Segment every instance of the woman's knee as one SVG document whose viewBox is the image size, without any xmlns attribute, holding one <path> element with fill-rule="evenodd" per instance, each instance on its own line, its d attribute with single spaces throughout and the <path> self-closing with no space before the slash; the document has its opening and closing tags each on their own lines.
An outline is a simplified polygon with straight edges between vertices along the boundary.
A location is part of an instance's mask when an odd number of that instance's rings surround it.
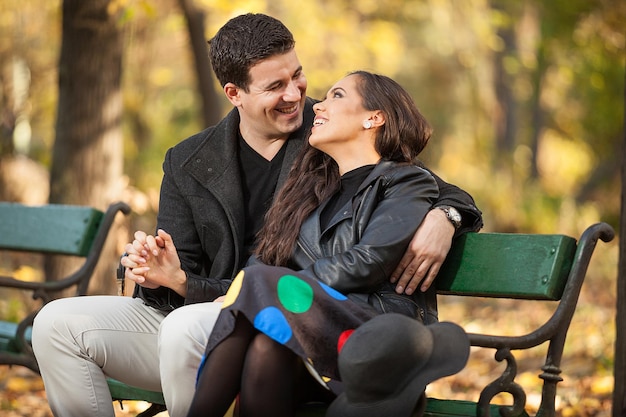
<svg viewBox="0 0 626 417">
<path fill-rule="evenodd" d="M 265 355 L 277 355 L 286 348 L 266 335 L 262 333 L 258 333 L 251 343 L 249 351 L 251 354 L 264 356 Z"/>
<path fill-rule="evenodd" d="M 246 357 L 246 370 L 251 378 L 256 378 L 260 380 L 266 379 L 266 376 L 276 372 L 280 374 L 290 374 L 296 367 L 298 360 L 297 356 L 290 350 L 283 345 L 273 340 L 264 334 L 259 333 L 251 341 Z"/>
</svg>

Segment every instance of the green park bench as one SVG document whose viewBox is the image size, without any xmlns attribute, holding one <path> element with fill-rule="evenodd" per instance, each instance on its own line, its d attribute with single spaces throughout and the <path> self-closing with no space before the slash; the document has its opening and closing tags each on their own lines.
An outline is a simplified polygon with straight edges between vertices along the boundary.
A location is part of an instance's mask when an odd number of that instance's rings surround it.
<svg viewBox="0 0 626 417">
<path fill-rule="evenodd" d="M 469 233 L 456 240 L 436 281 L 438 293 L 442 296 L 449 295 L 529 300 L 557 301 L 553 314 L 540 326 L 528 334 L 516 336 L 469 334 L 471 345 L 495 350 L 494 361 L 507 363 L 504 371 L 485 387 L 476 401 L 463 401 L 429 397 L 425 417 L 459 416 L 474 417 L 529 417 L 526 407 L 526 395 L 523 387 L 516 381 L 517 367 L 513 351 L 531 349 L 548 342 L 548 348 L 539 378 L 543 379 L 542 400 L 537 416 L 554 417 L 557 382 L 562 381 L 560 366 L 568 330 L 573 317 L 592 254 L 598 241 L 610 242 L 614 236 L 614 230 L 606 223 L 597 223 L 585 230 L 579 240 L 563 235 L 497 233 Z M 0 364 L 20 364 L 37 371 L 37 366 L 29 347 L 29 328 L 33 315 L 18 325 L 9 324 L 12 330 L 7 335 L 0 325 Z M 0 204 L 0 249 L 27 250 L 50 253 L 63 251 L 43 246 L 36 238 L 18 235 L 15 231 L 22 216 L 5 205 Z M 148 401 L 152 406 L 139 415 L 144 417 L 153 416 L 165 409 L 162 393 L 143 390 L 110 379 L 108 383 L 115 401 Z M 0 285 L 33 290 L 36 296 L 43 291 L 33 283 L 18 283 L 12 278 L 1 278 Z M 43 217 L 47 220 L 45 227 L 51 227 L 56 214 L 47 206 L 31 213 L 32 220 Z M 324 406 L 310 405 L 299 410 L 298 417 L 324 416 Z M 506 405 L 491 404 L 494 397 L 501 393 L 510 393 L 511 404 Z M 83 294 L 87 287 L 88 277 L 74 280 Z M 78 222 L 73 216 L 60 216 L 67 226 Z M 74 248 L 65 251 L 85 257 L 85 251 Z M 106 234 L 107 225 L 102 224 L 98 234 Z M 119 209 L 112 206 L 104 217 Z M 57 236 L 56 245 L 65 240 Z M 18 359 L 17 353 L 24 355 L 26 359 Z M 58 231 L 61 236 L 67 233 Z"/>
<path fill-rule="evenodd" d="M 484 297 L 557 302 L 552 315 L 540 326 L 527 334 L 516 336 L 468 333 L 471 346 L 494 349 L 496 362 L 507 362 L 504 371 L 484 388 L 476 401 L 465 401 L 429 398 L 425 417 L 461 416 L 474 417 L 529 417 L 526 407 L 526 395 L 523 387 L 516 382 L 517 366 L 513 351 L 535 348 L 548 342 L 548 348 L 539 378 L 543 380 L 541 402 L 536 416 L 555 417 L 557 383 L 562 381 L 560 365 L 564 349 L 566 336 L 573 317 L 592 254 L 599 239 L 607 243 L 614 238 L 614 231 L 607 223 L 596 223 L 584 231 L 578 242 L 572 237 L 561 235 L 483 233 L 463 235 L 455 244 L 436 280 L 438 294 L 474 297 Z M 493 398 L 500 393 L 510 393 L 511 404 L 506 405 L 491 404 Z"/>
<path fill-rule="evenodd" d="M 111 204 L 105 212 L 85 206 L 51 204 L 40 206 L 29 206 L 16 203 L 0 202 L 0 251 L 63 255 L 82 258 L 83 262 L 73 273 L 56 281 L 40 282 L 24 280 L 14 276 L 0 276 L 0 287 L 19 289 L 31 292 L 34 299 L 40 299 L 43 305 L 58 295 L 60 291 L 75 287 L 75 296 L 86 295 L 90 279 L 97 264 L 110 229 L 118 212 L 130 214 L 130 207 L 122 202 Z M 39 371 L 30 343 L 32 323 L 38 309 L 17 323 L 6 321 L 0 321 L 0 365 L 24 365 L 35 372 Z"/>
</svg>

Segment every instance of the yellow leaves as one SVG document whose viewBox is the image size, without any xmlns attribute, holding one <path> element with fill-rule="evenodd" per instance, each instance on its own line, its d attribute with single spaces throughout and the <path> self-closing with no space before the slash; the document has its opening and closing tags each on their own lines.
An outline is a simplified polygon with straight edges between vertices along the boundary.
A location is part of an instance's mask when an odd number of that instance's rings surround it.
<svg viewBox="0 0 626 417">
<path fill-rule="evenodd" d="M 519 375 L 516 380 L 520 385 L 525 386 L 531 386 L 538 383 L 540 381 L 538 378 L 539 370 L 535 370 L 537 371 L 529 372 L 524 372 Z"/>
<path fill-rule="evenodd" d="M 135 17 L 140 12 L 149 17 L 154 17 L 156 14 L 155 6 L 148 0 L 111 0 L 107 7 L 107 12 L 111 15 L 121 15 L 125 21 Z"/>
<path fill-rule="evenodd" d="M 171 68 L 163 67 L 157 67 L 152 70 L 149 74 L 149 78 L 153 85 L 158 86 L 165 86 L 169 85 L 172 81 L 173 77 L 173 72 Z"/>
<path fill-rule="evenodd" d="M 38 417 L 51 417 L 52 415 L 46 400 L 43 382 L 40 376 L 25 368 L 21 367 L 11 367 L 3 366 L 0 370 L 0 414 L 7 417 L 27 416 Z"/>
<path fill-rule="evenodd" d="M 614 378 L 611 376 L 606 376 L 602 377 L 598 377 L 594 378 L 591 383 L 590 390 L 594 395 L 599 395 L 608 396 L 612 394 L 614 386 Z"/>
<path fill-rule="evenodd" d="M 555 131 L 547 130 L 543 137 L 538 154 L 538 167 L 541 173 L 542 184 L 547 192 L 558 194 L 572 195 L 588 175 L 593 166 L 592 155 L 591 151 L 586 144 L 576 141 L 568 140 L 558 135 Z"/>
<path fill-rule="evenodd" d="M 10 391 L 17 392 L 22 392 L 38 390 L 43 390 L 44 388 L 43 381 L 38 378 L 29 378 L 18 376 L 14 376 L 7 380 L 5 388 Z"/>
<path fill-rule="evenodd" d="M 28 266 L 21 266 L 15 271 L 13 276 L 17 279 L 24 281 L 33 282 L 39 282 L 43 280 L 42 271 L 38 269 Z"/>
<path fill-rule="evenodd" d="M 608 415 L 610 414 L 603 414 L 602 409 L 607 411 L 611 408 L 611 403 L 613 384 L 613 377 L 605 377 L 589 376 L 581 379 L 575 383 L 578 385 L 576 393 L 572 392 L 568 395 L 561 395 L 562 403 L 559 414 L 563 417 L 591 417 Z"/>
<path fill-rule="evenodd" d="M 403 61 L 406 50 L 401 29 L 396 23 L 381 21 L 375 21 L 369 27 L 365 36 L 366 44 L 372 56 L 374 57 L 378 71 L 384 74 L 394 74 L 398 72 Z"/>
<path fill-rule="evenodd" d="M 115 15 L 121 12 L 128 4 L 129 0 L 111 0 L 107 6 L 107 11 L 109 15 Z"/>
</svg>

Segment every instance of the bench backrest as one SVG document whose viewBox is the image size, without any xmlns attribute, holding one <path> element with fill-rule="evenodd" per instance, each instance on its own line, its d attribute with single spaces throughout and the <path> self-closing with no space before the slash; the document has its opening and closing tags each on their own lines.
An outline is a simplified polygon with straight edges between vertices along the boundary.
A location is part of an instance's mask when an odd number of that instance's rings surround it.
<svg viewBox="0 0 626 417">
<path fill-rule="evenodd" d="M 539 378 L 543 380 L 542 396 L 537 416 L 555 416 L 556 383 L 562 381 L 560 365 L 567 334 L 594 249 L 598 240 L 607 242 L 613 239 L 614 231 L 607 223 L 597 223 L 586 229 L 577 241 L 571 237 L 560 235 L 485 233 L 464 235 L 455 243 L 436 281 L 438 293 L 455 295 L 557 301 L 553 313 L 543 324 L 526 334 L 506 335 L 496 326 L 488 330 L 491 334 L 468 333 L 471 346 L 495 349 L 494 359 L 499 362 L 506 361 L 506 366 L 501 375 L 485 386 L 476 403 L 455 401 L 429 402 L 429 409 L 424 416 L 481 416 L 516 415 L 525 416 L 526 392 L 515 380 L 518 368 L 513 351 L 536 347 L 548 342 L 548 348 Z M 509 393 L 513 404 L 500 407 L 491 404 L 492 399 L 502 393 Z"/>
<path fill-rule="evenodd" d="M 41 254 L 64 255 L 82 257 L 82 263 L 66 276 L 57 276 L 50 280 L 41 281 L 21 278 L 16 273 L 6 277 L 0 273 L 0 288 L 9 288 L 30 291 L 34 299 L 39 299 L 45 304 L 67 289 L 76 287 L 75 295 L 85 295 L 91 278 L 101 255 L 108 234 L 118 211 L 128 215 L 131 208 L 124 202 L 111 203 L 105 212 L 86 206 L 52 204 L 40 206 L 29 206 L 17 203 L 0 202 L 0 251 L 20 251 Z M 35 309 L 19 323 L 0 322 L 0 364 L 22 365 L 38 373 L 38 366 L 30 346 L 32 321 L 39 310 Z"/>
<path fill-rule="evenodd" d="M 103 212 L 90 207 L 61 205 L 29 206 L 16 203 L 0 202 L 0 249 L 11 250 L 19 250 L 32 252 L 81 256 L 87 256 L 103 219 Z"/>
<path fill-rule="evenodd" d="M 488 233 L 470 233 L 459 237 L 453 246 L 436 280 L 437 290 L 442 294 L 524 299 L 560 300 L 571 268 L 576 248 L 576 240 L 570 236 L 558 235 Z"/>
</svg>

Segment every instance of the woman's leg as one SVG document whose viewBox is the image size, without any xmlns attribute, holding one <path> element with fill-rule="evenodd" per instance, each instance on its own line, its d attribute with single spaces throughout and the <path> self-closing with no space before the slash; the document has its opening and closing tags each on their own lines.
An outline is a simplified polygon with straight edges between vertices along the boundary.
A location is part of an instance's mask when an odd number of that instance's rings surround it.
<svg viewBox="0 0 626 417">
<path fill-rule="evenodd" d="M 333 393 L 319 384 L 315 378 L 309 373 L 301 359 L 285 346 L 278 343 L 260 332 L 254 339 L 249 348 L 243 373 L 242 384 L 239 403 L 239 417 L 293 416 L 298 405 L 309 402 L 319 402 L 330 403 L 336 397 Z"/>
<path fill-rule="evenodd" d="M 239 404 L 239 417 L 246 417 L 250 416 L 259 417 L 274 417 L 279 416 L 284 417 L 293 416 L 295 408 L 295 395 L 298 376 L 297 373 L 300 360 L 291 350 L 269 338 L 266 334 L 258 333 L 251 344 L 246 356 L 245 366 L 243 370 L 242 383 Z"/>
<path fill-rule="evenodd" d="M 240 390 L 243 369 L 248 348 L 256 332 L 252 326 L 243 316 L 239 315 L 236 320 L 235 328 L 232 333 L 218 344 L 210 353 L 206 360 L 196 386 L 196 390 L 187 417 L 222 417 L 231 405 Z"/>
</svg>

